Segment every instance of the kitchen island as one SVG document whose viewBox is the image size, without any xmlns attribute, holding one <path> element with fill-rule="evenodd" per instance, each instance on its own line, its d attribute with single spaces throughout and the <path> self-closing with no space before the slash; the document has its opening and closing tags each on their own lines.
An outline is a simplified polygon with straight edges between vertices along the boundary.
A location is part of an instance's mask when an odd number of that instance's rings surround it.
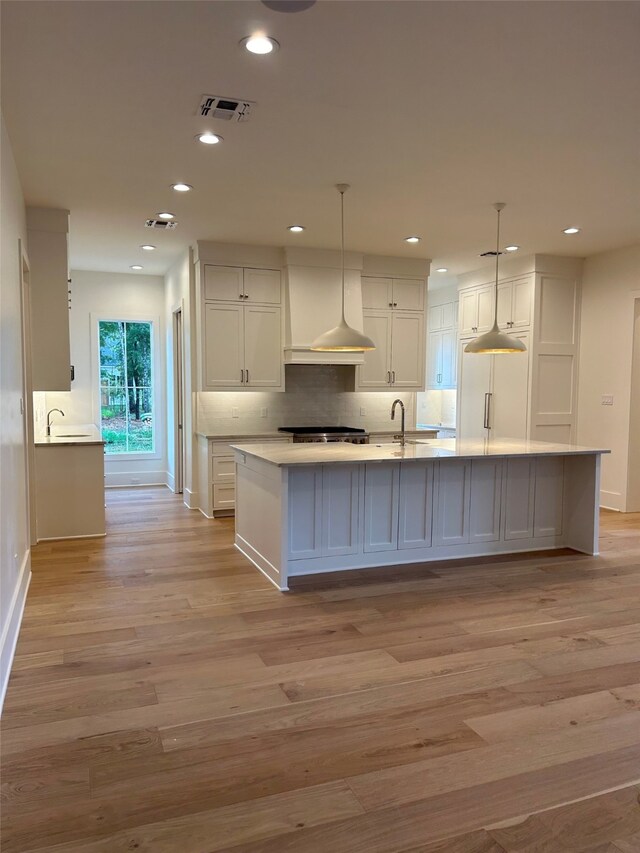
<svg viewBox="0 0 640 853">
<path fill-rule="evenodd" d="M 235 444 L 236 474 L 236 547 L 281 590 L 288 590 L 290 577 L 430 561 L 568 547 L 589 554 L 598 554 L 598 521 L 601 454 L 609 450 L 533 441 L 531 440 L 417 440 L 401 445 L 303 444 L 293 445 Z"/>
</svg>

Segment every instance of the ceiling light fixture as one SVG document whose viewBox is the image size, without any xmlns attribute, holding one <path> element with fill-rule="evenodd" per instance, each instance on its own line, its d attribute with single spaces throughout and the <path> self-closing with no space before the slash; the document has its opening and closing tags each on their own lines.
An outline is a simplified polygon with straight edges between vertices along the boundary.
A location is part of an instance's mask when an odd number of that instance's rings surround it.
<svg viewBox="0 0 640 853">
<path fill-rule="evenodd" d="M 510 245 L 505 247 L 505 251 L 508 252 L 513 252 L 518 251 L 520 247 L 516 245 Z"/>
<path fill-rule="evenodd" d="M 478 353 L 491 354 L 525 352 L 526 348 L 522 340 L 501 332 L 498 325 L 498 293 L 500 226 L 500 214 L 505 205 L 504 203 L 497 203 L 493 205 L 497 213 L 496 265 L 495 272 L 495 303 L 494 324 L 490 331 L 474 339 L 465 347 L 464 352 L 469 353 Z"/>
<path fill-rule="evenodd" d="M 266 55 L 279 50 L 279 43 L 274 39 L 263 34 L 255 34 L 241 40 L 240 45 L 250 52 L 257 55 Z"/>
<path fill-rule="evenodd" d="M 572 226 L 567 228 L 563 229 L 563 233 L 569 235 L 576 234 L 580 232 L 580 228 Z"/>
<path fill-rule="evenodd" d="M 131 264 L 130 269 L 138 271 L 138 270 L 142 270 L 144 268 L 140 265 L 132 265 Z"/>
<path fill-rule="evenodd" d="M 376 348 L 374 342 L 367 336 L 349 326 L 346 321 L 345 314 L 345 272 L 344 207 L 344 194 L 349 188 L 349 184 L 336 184 L 341 200 L 341 284 L 342 312 L 340 324 L 317 337 L 311 345 L 311 350 L 320 351 L 353 352 L 359 352 L 370 351 Z"/>
<path fill-rule="evenodd" d="M 192 190 L 194 186 L 181 182 L 177 182 L 179 183 L 172 184 L 171 187 L 174 191 L 181 192 L 188 192 Z"/>
<path fill-rule="evenodd" d="M 443 267 L 435 269 L 437 270 L 435 271 L 439 273 L 444 273 L 448 272 L 448 268 Z"/>
<path fill-rule="evenodd" d="M 418 236 L 411 236 L 404 238 L 404 241 L 410 243 L 416 243 L 420 242 L 421 238 Z"/>
<path fill-rule="evenodd" d="M 196 135 L 195 139 L 200 142 L 207 145 L 214 145 L 220 143 L 224 138 L 217 134 L 210 131 L 207 131 Z"/>
<path fill-rule="evenodd" d="M 156 214 L 159 219 L 168 220 L 172 219 L 176 216 L 173 213 L 164 211 L 165 212 L 160 212 Z"/>
<path fill-rule="evenodd" d="M 144 244 L 140 246 L 140 248 L 146 251 L 152 251 L 156 249 L 155 245 L 148 244 Z"/>
<path fill-rule="evenodd" d="M 299 233 L 305 230 L 305 227 L 301 225 L 291 225 L 287 227 L 287 230 L 294 233 Z"/>
</svg>

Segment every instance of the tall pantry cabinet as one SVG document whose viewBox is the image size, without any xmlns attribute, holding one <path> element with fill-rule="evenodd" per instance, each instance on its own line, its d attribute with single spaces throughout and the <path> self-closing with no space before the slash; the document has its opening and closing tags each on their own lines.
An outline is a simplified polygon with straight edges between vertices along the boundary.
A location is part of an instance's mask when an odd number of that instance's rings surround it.
<svg viewBox="0 0 640 853">
<path fill-rule="evenodd" d="M 526 346 L 526 352 L 490 355 L 465 353 L 464 349 L 471 339 L 491 328 L 495 303 L 495 285 L 490 283 L 491 272 L 489 268 L 460 276 L 457 431 L 458 438 L 515 438 L 567 443 L 575 441 L 577 368 L 579 329 L 581 259 L 536 255 L 503 262 L 498 287 L 498 322 L 502 330 L 522 340 Z"/>
</svg>

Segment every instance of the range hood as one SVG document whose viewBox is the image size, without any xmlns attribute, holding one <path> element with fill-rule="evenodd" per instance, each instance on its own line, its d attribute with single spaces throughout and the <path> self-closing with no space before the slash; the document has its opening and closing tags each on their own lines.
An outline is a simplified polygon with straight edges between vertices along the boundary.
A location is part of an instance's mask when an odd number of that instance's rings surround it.
<svg viewBox="0 0 640 853">
<path fill-rule="evenodd" d="M 341 260 L 339 251 L 306 249 L 293 247 L 285 249 L 284 281 L 285 285 L 286 312 L 284 356 L 284 364 L 332 364 L 355 365 L 364 363 L 363 352 L 333 352 L 311 351 L 311 344 L 318 336 L 338 323 L 341 313 Z M 345 313 L 348 324 L 359 331 L 363 330 L 361 275 L 363 264 L 363 255 L 347 251 L 345 255 Z"/>
</svg>

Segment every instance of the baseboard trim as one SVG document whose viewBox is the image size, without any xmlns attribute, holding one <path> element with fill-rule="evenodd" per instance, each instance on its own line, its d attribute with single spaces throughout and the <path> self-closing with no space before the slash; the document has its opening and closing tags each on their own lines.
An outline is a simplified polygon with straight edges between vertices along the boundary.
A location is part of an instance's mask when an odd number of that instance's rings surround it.
<svg viewBox="0 0 640 853">
<path fill-rule="evenodd" d="M 200 509 L 198 493 L 192 491 L 185 487 L 183 491 L 183 500 L 185 505 L 190 509 L 196 510 Z"/>
<path fill-rule="evenodd" d="M 171 491 L 175 493 L 175 478 L 173 474 L 167 471 L 166 474 L 166 484 Z"/>
<path fill-rule="evenodd" d="M 96 533 L 92 534 L 87 534 L 68 536 L 44 537 L 38 538 L 38 543 L 42 542 L 61 541 L 65 540 L 82 539 L 87 539 L 102 538 L 106 537 L 106 533 Z"/>
<path fill-rule="evenodd" d="M 616 511 L 624 511 L 622 494 L 618 492 L 604 490 L 600 489 L 600 505 L 602 508 L 609 509 Z"/>
<path fill-rule="evenodd" d="M 162 487 L 169 488 L 166 482 L 158 482 L 156 483 L 133 484 L 115 485 L 105 485 L 105 490 L 126 489 L 132 489 L 153 488 Z"/>
<path fill-rule="evenodd" d="M 18 582 L 15 587 L 8 613 L 8 617 L 0 641 L 0 714 L 1 714 L 13 662 L 31 578 L 30 557 L 30 548 L 25 553 L 18 578 Z"/>
</svg>

